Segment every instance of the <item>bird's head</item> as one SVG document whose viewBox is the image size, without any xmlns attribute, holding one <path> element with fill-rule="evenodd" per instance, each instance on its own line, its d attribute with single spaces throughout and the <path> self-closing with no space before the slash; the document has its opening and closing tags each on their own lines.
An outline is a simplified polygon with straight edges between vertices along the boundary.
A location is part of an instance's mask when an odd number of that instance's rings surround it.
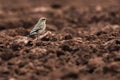
<svg viewBox="0 0 120 80">
<path fill-rule="evenodd" d="M 40 20 L 40 22 L 46 22 L 46 18 L 45 17 L 41 17 Z"/>
</svg>

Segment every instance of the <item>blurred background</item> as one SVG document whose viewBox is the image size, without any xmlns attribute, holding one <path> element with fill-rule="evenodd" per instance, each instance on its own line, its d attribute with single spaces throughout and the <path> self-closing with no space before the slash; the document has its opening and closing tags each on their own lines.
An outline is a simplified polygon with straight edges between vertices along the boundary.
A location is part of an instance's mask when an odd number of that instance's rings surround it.
<svg viewBox="0 0 120 80">
<path fill-rule="evenodd" d="M 61 26 L 66 20 L 72 23 L 77 22 L 79 25 L 86 25 L 86 23 L 91 23 L 96 22 L 94 21 L 100 22 L 100 21 L 102 17 L 102 20 L 108 21 L 110 22 L 112 20 L 108 20 L 108 15 L 112 15 L 110 16 L 113 17 L 115 16 L 115 10 L 116 12 L 118 8 L 119 10 L 119 5 L 120 1 L 118 0 L 104 0 L 106 1 L 98 0 L 73 0 L 75 1 L 71 0 L 9 0 L 0 0 L 0 30 L 1 30 L 9 28 L 20 27 L 28 28 L 30 27 L 37 22 L 40 17 L 44 16 L 48 18 L 48 24 L 54 25 L 57 27 L 61 27 Z M 115 22 L 112 18 L 113 22 L 111 23 L 118 23 L 116 20 Z M 70 20 L 70 17 L 69 16 L 73 17 Z M 79 17 L 79 21 L 78 23 L 77 21 Z M 106 11 L 109 11 L 107 14 Z M 95 20 L 90 20 L 90 19 L 94 19 Z M 57 23 L 60 24 L 60 25 L 58 25 L 57 24 Z M 103 11 L 103 13 L 100 12 Z M 52 20 L 55 19 L 54 21 Z M 73 18 L 73 22 L 72 21 L 72 20 Z"/>
</svg>

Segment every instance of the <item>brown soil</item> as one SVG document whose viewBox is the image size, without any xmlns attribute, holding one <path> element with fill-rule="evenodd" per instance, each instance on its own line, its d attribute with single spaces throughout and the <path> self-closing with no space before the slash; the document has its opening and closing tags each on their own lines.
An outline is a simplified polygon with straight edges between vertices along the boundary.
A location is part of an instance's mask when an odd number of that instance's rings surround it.
<svg viewBox="0 0 120 80">
<path fill-rule="evenodd" d="M 120 80 L 120 0 L 0 0 L 0 80 Z M 31 37 L 27 37 L 30 31 L 34 26 L 40 17 L 44 17 L 42 16 L 47 17 L 47 27 L 46 31 L 50 31 L 52 33 L 47 35 L 41 39 L 35 41 L 35 36 Z"/>
</svg>

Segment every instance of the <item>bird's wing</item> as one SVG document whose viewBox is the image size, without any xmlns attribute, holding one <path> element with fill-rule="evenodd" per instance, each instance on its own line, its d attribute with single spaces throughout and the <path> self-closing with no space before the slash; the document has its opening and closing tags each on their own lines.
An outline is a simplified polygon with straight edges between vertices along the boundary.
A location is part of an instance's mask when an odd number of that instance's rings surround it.
<svg viewBox="0 0 120 80">
<path fill-rule="evenodd" d="M 42 24 L 38 22 L 35 26 L 32 31 L 35 31 L 42 30 Z"/>
</svg>

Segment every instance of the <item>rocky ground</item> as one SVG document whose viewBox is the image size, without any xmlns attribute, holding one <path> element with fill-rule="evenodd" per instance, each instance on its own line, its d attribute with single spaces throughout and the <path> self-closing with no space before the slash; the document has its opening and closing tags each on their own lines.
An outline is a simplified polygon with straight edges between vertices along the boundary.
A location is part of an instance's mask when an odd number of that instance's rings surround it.
<svg viewBox="0 0 120 80">
<path fill-rule="evenodd" d="M 120 1 L 118 0 L 79 0 L 40 0 L 0 0 L 0 80 L 120 80 L 120 5 Z M 47 17 L 47 27 L 46 31 L 52 32 L 41 39 L 35 40 L 36 36 L 28 37 L 27 36 L 39 19 L 41 17 Z"/>
</svg>

